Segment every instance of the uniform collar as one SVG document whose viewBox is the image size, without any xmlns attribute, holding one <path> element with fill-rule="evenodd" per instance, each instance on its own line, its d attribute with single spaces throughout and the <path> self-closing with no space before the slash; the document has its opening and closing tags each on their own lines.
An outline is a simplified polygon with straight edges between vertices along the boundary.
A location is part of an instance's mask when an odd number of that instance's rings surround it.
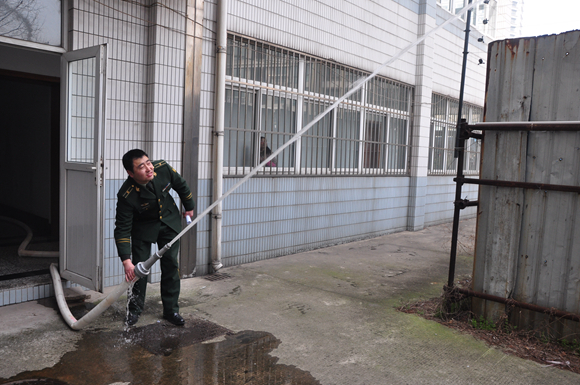
<svg viewBox="0 0 580 385">
<path fill-rule="evenodd" d="M 129 177 L 136 191 L 140 196 L 145 198 L 150 197 L 155 197 L 155 194 L 148 190 L 145 185 L 143 185 L 137 182 L 131 177 Z M 157 190 L 157 189 L 154 185 L 154 189 Z M 154 178 L 152 181 L 154 181 L 155 177 Z"/>
</svg>

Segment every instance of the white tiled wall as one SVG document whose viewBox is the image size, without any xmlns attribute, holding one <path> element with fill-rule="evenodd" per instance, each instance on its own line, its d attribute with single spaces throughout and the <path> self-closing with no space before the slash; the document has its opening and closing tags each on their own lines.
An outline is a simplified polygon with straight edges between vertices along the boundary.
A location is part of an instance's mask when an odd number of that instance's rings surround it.
<svg viewBox="0 0 580 385">
<path fill-rule="evenodd" d="M 389 232 L 401 231 L 407 229 L 407 220 L 409 177 L 388 177 L 376 178 L 354 177 L 328 178 L 297 177 L 295 178 L 254 178 L 243 185 L 224 202 L 223 239 L 223 264 L 228 266 L 330 245 L 375 236 Z M 238 178 L 227 178 L 223 189 L 228 189 L 238 182 Z"/>
<path fill-rule="evenodd" d="M 428 226 L 453 221 L 453 215 L 456 185 L 453 181 L 454 176 L 431 176 L 427 178 L 428 182 L 426 200 L 425 225 Z M 473 202 L 478 199 L 478 189 L 477 185 L 469 184 L 465 184 L 462 188 L 462 199 L 468 199 Z M 477 213 L 477 207 L 469 207 L 461 211 L 461 219 L 474 217 Z"/>
<path fill-rule="evenodd" d="M 6 289 L 0 290 L 0 306 L 5 306 L 30 301 L 37 300 L 49 297 L 54 296 L 53 284 L 44 284 L 30 287 Z"/>
<path fill-rule="evenodd" d="M 226 266 L 289 253 L 380 233 L 421 227 L 452 220 L 455 185 L 451 177 L 427 177 L 427 169 L 430 110 L 429 105 L 432 91 L 458 99 L 459 95 L 465 21 L 456 20 L 426 40 L 427 46 L 414 47 L 378 74 L 419 87 L 414 90 L 423 96 L 416 97 L 416 126 L 413 131 L 414 143 L 418 148 L 412 152 L 413 181 L 408 178 L 302 178 L 252 179 L 224 201 L 223 261 Z M 416 40 L 420 31 L 428 32 L 452 16 L 447 12 L 442 12 L 433 0 L 421 8 L 416 0 L 365 1 L 355 2 L 326 0 L 312 1 L 276 1 L 238 0 L 228 2 L 228 31 L 300 51 L 368 71 L 372 71 Z M 203 55 L 199 179 L 199 211 L 211 204 L 211 169 L 213 109 L 216 0 L 208 0 L 204 2 L 205 26 Z M 477 42 L 477 31 L 472 35 L 464 98 L 468 102 L 483 106 L 485 81 L 485 66 L 476 64 L 481 56 L 485 61 L 485 44 Z M 198 272 L 203 272 L 209 262 L 209 221 L 198 227 Z M 337 201 L 328 184 L 340 185 L 342 200 Z M 477 186 L 464 188 L 472 200 L 476 198 Z M 375 185 L 385 182 L 396 184 L 385 191 Z M 224 191 L 234 184 L 238 179 L 225 179 Z M 385 193 L 375 199 L 360 199 L 379 192 Z M 475 208 L 468 208 L 463 215 L 475 215 Z M 375 212 L 369 209 L 373 204 L 382 209 Z M 408 223 L 408 215 L 418 216 Z M 300 192 L 303 186 L 308 186 L 308 192 Z M 351 211 L 344 213 L 343 207 L 349 207 Z M 409 207 L 410 202 L 421 207 Z M 309 217 L 310 213 L 317 213 L 317 217 Z M 370 214 L 378 216 L 369 221 Z"/>
<path fill-rule="evenodd" d="M 181 172 L 185 51 L 185 2 L 180 0 L 169 0 L 162 3 L 150 2 L 121 2 L 114 0 L 105 0 L 98 2 L 84 0 L 71 3 L 73 24 L 70 33 L 73 50 L 106 43 L 108 53 L 105 157 L 108 161 L 106 171 L 104 270 L 105 287 L 120 284 L 124 278 L 122 266 L 118 258 L 113 236 L 116 195 L 127 174 L 121 164 L 121 155 L 133 148 L 142 148 L 154 159 L 164 159 Z M 158 265 L 152 269 L 152 282 L 159 279 Z"/>
<path fill-rule="evenodd" d="M 437 33 L 435 40 L 435 58 L 433 62 L 433 92 L 459 99 L 459 95 L 463 57 L 463 48 L 465 36 L 465 20 L 455 20 Z M 487 43 L 476 40 L 483 35 L 472 26 L 469 39 L 470 44 L 467 59 L 464 101 L 483 107 L 484 101 L 486 66 L 479 64 L 479 59 L 487 61 Z M 453 15 L 437 6 L 437 26 Z"/>
</svg>

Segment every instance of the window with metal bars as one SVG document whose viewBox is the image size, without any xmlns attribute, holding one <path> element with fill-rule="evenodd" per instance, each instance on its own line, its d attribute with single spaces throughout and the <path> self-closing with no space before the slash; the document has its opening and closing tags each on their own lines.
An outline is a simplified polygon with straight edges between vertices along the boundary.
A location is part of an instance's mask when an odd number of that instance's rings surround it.
<svg viewBox="0 0 580 385">
<path fill-rule="evenodd" d="M 456 128 L 458 118 L 459 104 L 458 100 L 449 98 L 438 94 L 432 94 L 431 119 L 430 144 L 429 155 L 429 175 L 457 175 L 457 160 L 454 156 Z M 466 150 L 465 154 L 464 173 L 473 175 L 479 173 L 481 145 L 479 140 L 471 138 L 466 141 Z M 481 122 L 483 118 L 483 108 L 464 103 L 462 110 L 462 118 L 466 119 L 470 123 L 474 123 Z"/>
<path fill-rule="evenodd" d="M 225 136 L 224 173 L 231 176 L 244 175 L 282 146 L 299 130 L 315 120 L 348 91 L 356 81 L 366 77 L 368 73 L 273 45 L 229 34 L 228 41 L 226 77 Z M 325 114 L 304 134 L 265 165 L 261 173 L 269 175 L 350 175 L 357 174 L 408 175 L 409 141 L 413 87 L 384 78 L 375 77 L 329 112 Z"/>
</svg>

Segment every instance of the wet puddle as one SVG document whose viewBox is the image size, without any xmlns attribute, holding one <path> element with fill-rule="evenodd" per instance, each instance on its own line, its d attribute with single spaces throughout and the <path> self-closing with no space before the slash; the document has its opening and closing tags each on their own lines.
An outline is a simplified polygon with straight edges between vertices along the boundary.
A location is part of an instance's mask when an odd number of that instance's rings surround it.
<svg viewBox="0 0 580 385">
<path fill-rule="evenodd" d="M 321 384 L 308 373 L 292 366 L 277 364 L 278 358 L 269 355 L 281 342 L 267 332 L 244 331 L 235 334 L 215 324 L 197 319 L 188 319 L 185 327 L 176 327 L 163 322 L 130 329 L 125 332 L 86 332 L 77 345 L 77 350 L 65 354 L 56 366 L 38 371 L 24 372 L 6 380 L 0 380 L 0 384 L 37 385 L 115 385 L 158 384 L 162 385 L 207 384 L 299 385 Z"/>
</svg>

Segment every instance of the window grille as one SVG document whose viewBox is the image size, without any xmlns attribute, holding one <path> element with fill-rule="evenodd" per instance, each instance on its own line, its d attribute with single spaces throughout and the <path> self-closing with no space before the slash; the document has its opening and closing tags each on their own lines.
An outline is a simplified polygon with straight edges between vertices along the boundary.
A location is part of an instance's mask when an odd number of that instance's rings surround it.
<svg viewBox="0 0 580 385">
<path fill-rule="evenodd" d="M 246 174 L 290 139 L 300 129 L 308 124 L 349 90 L 356 81 L 369 75 L 362 71 L 265 43 L 233 35 L 228 35 L 225 120 L 224 175 L 236 176 Z M 317 122 L 295 142 L 279 154 L 259 172 L 263 175 L 348 175 L 366 174 L 389 175 L 408 175 L 408 167 L 413 87 L 384 78 L 375 77 Z"/>
<path fill-rule="evenodd" d="M 457 160 L 454 156 L 456 128 L 458 119 L 459 104 L 457 100 L 436 94 L 432 94 L 431 121 L 429 158 L 429 175 L 456 175 L 457 171 Z M 479 174 L 480 155 L 481 149 L 480 141 L 471 137 L 466 143 L 466 147 L 464 169 L 464 173 L 472 175 Z M 462 118 L 466 119 L 470 123 L 482 122 L 483 116 L 483 108 L 464 103 L 462 110 Z"/>
<path fill-rule="evenodd" d="M 492 0 L 487 4 L 480 4 L 472 8 L 471 25 L 477 28 L 481 32 L 489 34 L 490 25 L 483 24 L 485 19 L 494 20 L 498 18 L 497 14 L 498 10 L 497 0 Z M 437 4 L 443 9 L 451 13 L 456 14 L 460 12 L 465 6 L 469 4 L 469 0 L 437 0 Z M 461 17 L 464 21 L 466 18 L 466 13 Z"/>
</svg>

